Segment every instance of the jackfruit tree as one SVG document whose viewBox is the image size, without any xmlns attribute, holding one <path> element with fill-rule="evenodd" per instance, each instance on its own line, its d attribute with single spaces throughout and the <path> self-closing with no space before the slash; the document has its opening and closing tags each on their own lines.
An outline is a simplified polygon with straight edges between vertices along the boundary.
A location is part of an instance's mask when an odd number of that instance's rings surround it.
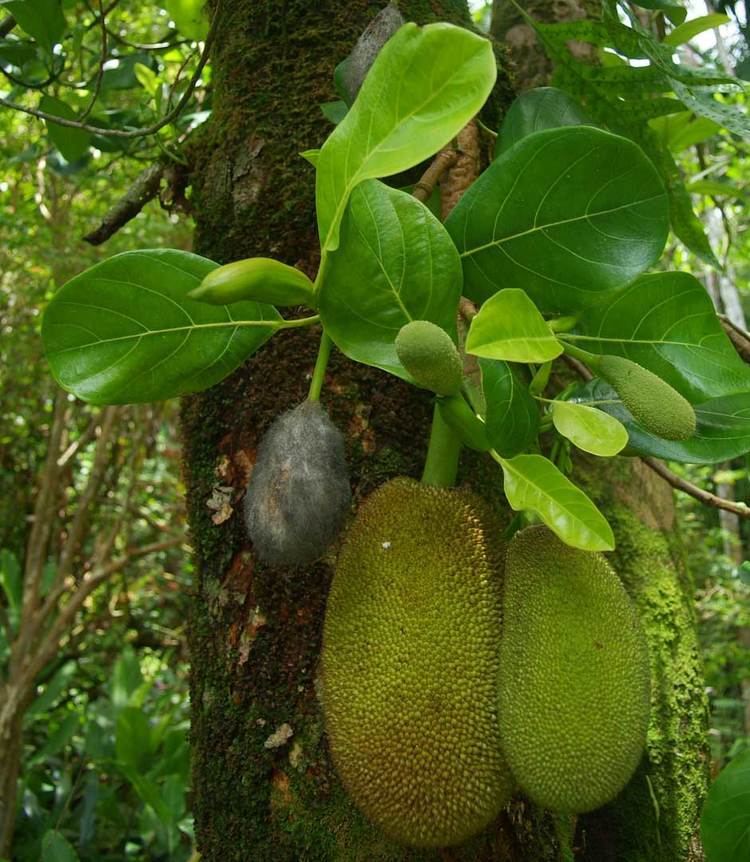
<svg viewBox="0 0 750 862">
<path fill-rule="evenodd" d="M 703 694 L 689 585 L 674 532 L 670 494 L 644 466 L 656 458 L 707 465 L 750 451 L 750 370 L 737 353 L 700 282 L 688 272 L 665 272 L 659 263 L 670 231 L 703 259 L 713 258 L 656 122 L 664 116 L 690 111 L 745 134 L 747 119 L 706 89 L 733 90 L 733 78 L 676 63 L 666 29 L 660 39 L 628 3 L 605 0 L 581 20 L 552 23 L 521 15 L 557 68 L 555 86 L 515 92 L 506 49 L 475 30 L 464 2 L 403 2 L 378 14 L 370 3 L 268 3 L 263 11 L 246 1 L 212 4 L 213 117 L 187 145 L 198 251 L 139 249 L 106 259 L 62 286 L 44 312 L 42 335 L 52 375 L 71 395 L 99 405 L 183 397 L 185 464 L 198 576 L 191 631 L 195 809 L 198 846 L 204 860 L 581 859 L 668 862 L 700 859 L 694 837 L 706 780 Z M 213 486 L 231 484 L 234 517 L 216 525 L 205 508 Z M 646 3 L 663 24 L 680 16 L 669 3 Z M 590 45 L 589 55 L 574 59 L 566 47 L 572 39 Z"/>
</svg>

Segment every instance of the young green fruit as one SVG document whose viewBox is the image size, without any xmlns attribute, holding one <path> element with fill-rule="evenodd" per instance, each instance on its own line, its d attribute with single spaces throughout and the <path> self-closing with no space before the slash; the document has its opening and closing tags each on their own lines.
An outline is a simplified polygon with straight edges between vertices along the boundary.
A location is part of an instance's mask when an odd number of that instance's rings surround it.
<svg viewBox="0 0 750 862">
<path fill-rule="evenodd" d="M 322 648 L 322 698 L 331 753 L 342 782 L 364 814 L 398 842 L 423 848 L 461 843 L 490 823 L 510 798 L 513 782 L 501 753 L 497 717 L 498 644 L 500 639 L 501 529 L 484 503 L 470 492 L 426 486 L 400 477 L 379 488 L 364 502 L 344 542 L 328 598 Z"/>
<path fill-rule="evenodd" d="M 211 304 L 222 305 L 240 301 L 253 301 L 282 306 L 304 305 L 314 307 L 314 285 L 302 271 L 273 259 L 259 257 L 233 262 L 211 271 L 203 280 L 200 285 L 189 293 L 190 298 Z"/>
<path fill-rule="evenodd" d="M 519 785 L 534 802 L 555 812 L 578 813 L 598 808 L 616 796 L 634 772 L 644 749 L 649 716 L 650 675 L 647 643 L 634 608 L 619 579 L 602 555 L 570 548 L 544 526 L 533 526 L 515 534 L 507 553 L 503 604 L 504 628 L 500 651 L 500 731 L 504 753 Z"/>
<path fill-rule="evenodd" d="M 401 363 L 417 384 L 440 395 L 454 395 L 459 392 L 462 382 L 462 361 L 457 349 L 448 333 L 429 321 L 419 320 L 409 322 L 400 329 L 395 341 L 395 349 Z"/>
<path fill-rule="evenodd" d="M 693 436 L 696 430 L 696 417 L 692 405 L 678 392 L 661 378 L 631 360 L 617 356 L 605 355 L 600 358 L 594 367 L 598 374 L 616 390 L 622 401 L 637 421 L 648 431 L 667 440 L 683 440 Z"/>
<path fill-rule="evenodd" d="M 245 523 L 255 553 L 260 560 L 271 565 L 299 566 L 311 563 L 318 559 L 338 534 L 349 510 L 351 495 L 342 436 L 318 402 L 306 401 L 275 419 L 261 442 L 245 499 Z"/>
</svg>

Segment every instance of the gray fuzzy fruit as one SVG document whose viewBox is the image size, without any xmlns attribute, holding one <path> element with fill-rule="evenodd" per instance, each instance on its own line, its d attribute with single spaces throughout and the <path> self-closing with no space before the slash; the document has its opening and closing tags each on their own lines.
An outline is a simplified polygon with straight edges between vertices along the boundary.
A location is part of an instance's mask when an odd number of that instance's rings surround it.
<svg viewBox="0 0 750 862">
<path fill-rule="evenodd" d="M 341 529 L 350 506 L 351 494 L 342 436 L 318 402 L 306 401 L 275 419 L 261 442 L 245 500 L 245 524 L 257 557 L 269 565 L 300 566 L 312 563 L 322 555 Z"/>
</svg>

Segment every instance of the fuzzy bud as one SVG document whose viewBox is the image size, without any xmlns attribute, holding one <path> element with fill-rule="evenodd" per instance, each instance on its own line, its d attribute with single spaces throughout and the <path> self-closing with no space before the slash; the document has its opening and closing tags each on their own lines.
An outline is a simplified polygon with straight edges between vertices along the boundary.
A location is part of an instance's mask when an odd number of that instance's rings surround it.
<svg viewBox="0 0 750 862">
<path fill-rule="evenodd" d="M 312 563 L 321 556 L 340 531 L 350 506 L 351 494 L 345 457 L 343 437 L 318 402 L 307 401 L 276 418 L 261 442 L 245 500 L 245 520 L 248 533 L 259 560 L 271 565 L 299 566 Z"/>
</svg>

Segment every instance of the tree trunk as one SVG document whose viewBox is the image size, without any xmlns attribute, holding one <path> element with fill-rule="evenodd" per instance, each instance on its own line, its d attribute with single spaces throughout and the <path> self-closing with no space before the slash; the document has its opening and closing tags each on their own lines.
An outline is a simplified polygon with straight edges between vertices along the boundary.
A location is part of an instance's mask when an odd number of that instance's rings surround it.
<svg viewBox="0 0 750 862">
<path fill-rule="evenodd" d="M 449 851 L 415 851 L 395 846 L 362 818 L 341 788 L 329 761 L 315 686 L 321 626 L 333 555 L 306 570 L 271 570 L 254 561 L 242 528 L 241 503 L 258 442 L 274 417 L 305 398 L 320 333 L 295 329 L 278 336 L 240 370 L 214 389 L 184 401 L 182 413 L 188 504 L 196 561 L 196 587 L 190 626 L 194 809 L 198 847 L 204 862 L 322 860 L 512 860 L 516 862 L 551 862 L 559 856 L 551 818 L 522 800 L 514 801 L 488 832 L 465 847 Z M 222 262 L 253 255 L 272 255 L 315 275 L 318 243 L 315 231 L 313 170 L 297 153 L 320 144 L 330 129 L 317 105 L 333 98 L 332 73 L 381 4 L 362 1 L 269 0 L 264 5 L 238 0 L 226 4 L 213 61 L 215 112 L 192 153 L 197 252 Z M 623 508 L 621 538 L 625 552 L 630 534 L 643 538 L 633 540 L 631 588 L 646 607 L 652 587 L 644 575 L 653 569 L 658 611 L 654 611 L 653 662 L 659 675 L 652 746 L 626 810 L 614 805 L 607 816 L 587 818 L 577 840 L 590 848 L 607 847 L 591 860 L 686 860 L 704 780 L 693 773 L 703 754 L 703 696 L 686 584 L 657 528 L 645 527 Z M 394 475 L 420 475 L 431 412 L 430 397 L 383 373 L 355 365 L 334 352 L 322 398 L 334 421 L 345 432 L 355 502 Z M 468 24 L 467 7 L 457 0 L 400 2 L 403 15 L 419 23 L 439 19 Z M 500 507 L 504 507 L 497 469 L 467 454 L 461 476 Z M 207 505 L 218 487 L 230 488 L 234 513 L 224 521 Z M 642 807 L 648 776 L 661 808 L 661 821 Z M 621 855 L 640 832 L 651 849 L 638 856 Z M 691 764 L 677 783 L 678 762 Z M 631 466 L 622 461 L 623 482 Z"/>
</svg>

